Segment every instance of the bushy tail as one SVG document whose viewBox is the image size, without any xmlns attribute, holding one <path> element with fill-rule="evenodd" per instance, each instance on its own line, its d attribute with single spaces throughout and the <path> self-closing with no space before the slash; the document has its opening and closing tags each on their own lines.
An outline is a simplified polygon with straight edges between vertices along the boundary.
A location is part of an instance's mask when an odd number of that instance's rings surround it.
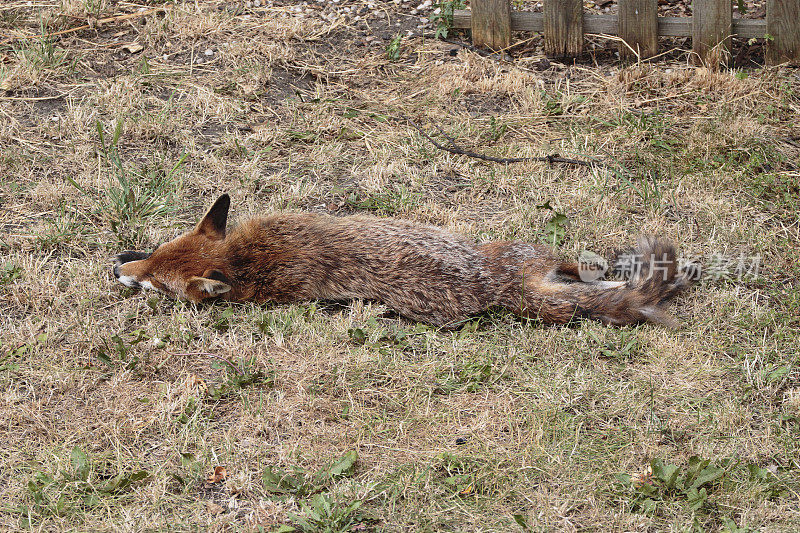
<svg viewBox="0 0 800 533">
<path fill-rule="evenodd" d="M 621 325 L 650 322 L 676 328 L 678 322 L 663 309 L 663 304 L 689 285 L 689 277 L 680 271 L 674 246 L 667 241 L 650 236 L 639 238 L 635 249 L 619 254 L 613 265 L 614 271 L 626 281 L 579 281 L 573 278 L 569 280 L 559 277 L 557 272 L 544 281 L 543 291 L 532 291 L 531 300 L 527 301 L 522 314 L 536 315 L 546 321 L 563 322 L 579 318 L 595 319 L 608 324 Z M 536 299 L 535 292 L 545 295 Z"/>
</svg>

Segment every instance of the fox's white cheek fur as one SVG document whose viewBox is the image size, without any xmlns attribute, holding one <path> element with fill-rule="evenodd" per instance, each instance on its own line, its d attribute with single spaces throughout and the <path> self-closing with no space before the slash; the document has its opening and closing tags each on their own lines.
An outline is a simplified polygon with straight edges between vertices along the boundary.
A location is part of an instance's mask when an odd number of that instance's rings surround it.
<svg viewBox="0 0 800 533">
<path fill-rule="evenodd" d="M 151 282 L 147 281 L 142 281 L 141 283 L 140 281 L 140 285 L 143 289 L 152 290 L 156 290 L 156 289 L 152 284 Z"/>
<path fill-rule="evenodd" d="M 137 281 L 133 276 L 122 275 L 118 279 L 119 282 L 128 287 L 134 288 L 140 285 Z"/>
</svg>

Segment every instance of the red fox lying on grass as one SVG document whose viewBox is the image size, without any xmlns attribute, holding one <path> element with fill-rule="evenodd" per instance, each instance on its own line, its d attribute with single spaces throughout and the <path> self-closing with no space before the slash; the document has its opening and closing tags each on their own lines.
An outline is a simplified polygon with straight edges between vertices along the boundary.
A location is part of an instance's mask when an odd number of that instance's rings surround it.
<svg viewBox="0 0 800 533">
<path fill-rule="evenodd" d="M 317 299 L 340 300 L 358 298 L 378 300 L 405 317 L 437 326 L 452 327 L 492 307 L 506 308 L 521 316 L 535 318 L 547 323 L 566 323 L 574 319 L 588 318 L 615 325 L 651 322 L 672 326 L 675 321 L 660 307 L 688 284 L 686 275 L 678 270 L 675 249 L 667 242 L 651 237 L 641 238 L 631 257 L 640 258 L 636 270 L 628 281 L 581 280 L 588 278 L 578 263 L 564 263 L 552 255 L 546 246 L 517 242 L 496 242 L 479 245 L 435 227 L 419 225 L 407 221 L 360 216 L 338 217 L 313 214 L 274 214 L 247 221 L 226 233 L 230 197 L 226 194 L 220 197 L 193 230 L 158 247 L 152 254 L 126 251 L 117 255 L 113 275 L 127 287 L 152 289 L 195 302 L 213 298 L 229 300 L 284 303 Z"/>
</svg>

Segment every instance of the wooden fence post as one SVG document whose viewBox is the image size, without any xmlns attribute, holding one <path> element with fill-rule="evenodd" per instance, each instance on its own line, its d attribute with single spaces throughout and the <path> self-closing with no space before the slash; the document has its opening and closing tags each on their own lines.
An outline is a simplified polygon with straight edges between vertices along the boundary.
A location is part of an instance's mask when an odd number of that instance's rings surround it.
<svg viewBox="0 0 800 533">
<path fill-rule="evenodd" d="M 638 54 L 643 59 L 657 54 L 658 46 L 657 37 L 658 33 L 657 0 L 619 0 L 618 34 L 626 43 L 620 43 L 620 55 L 624 57 Z M 631 51 L 632 48 L 636 54 Z"/>
<path fill-rule="evenodd" d="M 544 0 L 544 20 L 544 50 L 546 55 L 558 57 L 577 56 L 582 52 L 583 38 L 583 5 L 582 0 Z"/>
<path fill-rule="evenodd" d="M 471 7 L 471 25 L 473 45 L 477 47 L 487 47 L 496 51 L 505 49 L 510 46 L 511 32 L 510 0 L 472 0 Z"/>
<path fill-rule="evenodd" d="M 777 64 L 785 62 L 792 62 L 800 65 L 800 0 L 767 0 L 766 9 L 766 33 L 772 40 L 768 39 L 766 59 L 768 64 Z"/>
<path fill-rule="evenodd" d="M 700 60 L 710 65 L 718 65 L 730 49 L 732 29 L 732 0 L 692 0 L 692 43 L 693 51 L 698 54 Z"/>
</svg>

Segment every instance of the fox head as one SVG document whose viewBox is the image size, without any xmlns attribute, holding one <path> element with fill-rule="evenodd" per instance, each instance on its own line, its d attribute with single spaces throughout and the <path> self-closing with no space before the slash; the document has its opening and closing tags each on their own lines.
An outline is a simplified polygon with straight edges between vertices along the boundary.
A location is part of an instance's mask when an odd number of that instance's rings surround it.
<svg viewBox="0 0 800 533">
<path fill-rule="evenodd" d="M 217 297 L 232 290 L 231 282 L 227 273 L 229 269 L 221 249 L 226 236 L 226 228 L 230 199 L 225 193 L 212 206 L 194 229 L 169 242 L 162 244 L 151 254 L 133 251 L 125 251 L 116 256 L 113 271 L 115 278 L 125 286 L 133 288 L 154 289 L 171 296 L 197 302 L 209 298 Z"/>
</svg>

